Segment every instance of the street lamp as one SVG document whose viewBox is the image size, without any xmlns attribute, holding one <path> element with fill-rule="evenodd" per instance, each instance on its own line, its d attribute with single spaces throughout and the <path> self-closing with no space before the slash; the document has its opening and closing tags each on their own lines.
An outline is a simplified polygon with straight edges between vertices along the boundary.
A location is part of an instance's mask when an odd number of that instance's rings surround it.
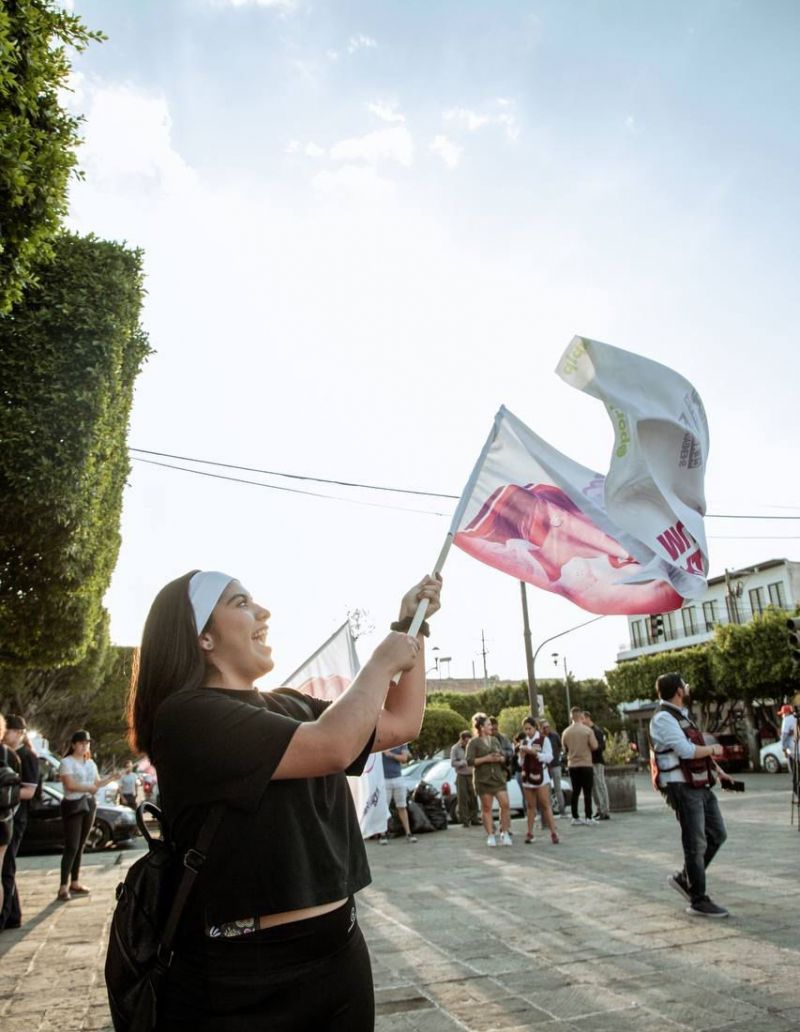
<svg viewBox="0 0 800 1032">
<path fill-rule="evenodd" d="M 450 664 L 452 657 L 448 656 L 440 656 L 439 659 L 439 678 L 441 681 L 441 665 L 447 662 L 448 666 L 447 678 L 450 679 Z"/>
<path fill-rule="evenodd" d="M 569 720 L 569 716 L 571 707 L 568 676 L 567 659 L 565 655 L 563 658 L 565 691 L 566 695 L 567 717 Z M 558 666 L 559 652 L 554 652 L 550 654 L 553 659 L 554 666 Z"/>
</svg>

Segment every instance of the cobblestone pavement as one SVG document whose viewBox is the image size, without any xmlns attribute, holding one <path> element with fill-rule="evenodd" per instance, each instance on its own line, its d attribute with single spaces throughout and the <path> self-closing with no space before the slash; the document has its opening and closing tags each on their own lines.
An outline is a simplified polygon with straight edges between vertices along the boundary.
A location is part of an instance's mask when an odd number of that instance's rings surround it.
<svg viewBox="0 0 800 1032">
<path fill-rule="evenodd" d="M 559 821 L 562 843 L 553 847 L 544 835 L 531 846 L 522 845 L 523 823 L 516 820 L 514 848 L 488 850 L 480 828 L 421 836 L 416 846 L 395 839 L 387 846 L 367 843 L 375 881 L 359 898 L 359 914 L 373 956 L 379 1032 L 431 1032 L 540 1029 L 547 1032 L 663 1032 L 714 1029 L 724 1032 L 785 1032 L 800 1028 L 800 884 L 796 875 L 800 835 L 790 822 L 787 776 L 747 776 L 747 794 L 719 796 L 730 837 L 710 871 L 711 896 L 732 910 L 729 921 L 703 921 L 684 914 L 685 902 L 665 884 L 679 857 L 678 826 L 643 776 L 638 781 L 639 810 L 588 829 Z M 24 929 L 0 934 L 0 1028 L 3 1032 L 110 1031 L 102 978 L 102 961 L 115 884 L 138 851 L 131 849 L 88 857 L 84 878 L 94 888 L 91 898 L 56 904 L 57 856 L 22 859 L 20 880 L 25 917 Z"/>
</svg>

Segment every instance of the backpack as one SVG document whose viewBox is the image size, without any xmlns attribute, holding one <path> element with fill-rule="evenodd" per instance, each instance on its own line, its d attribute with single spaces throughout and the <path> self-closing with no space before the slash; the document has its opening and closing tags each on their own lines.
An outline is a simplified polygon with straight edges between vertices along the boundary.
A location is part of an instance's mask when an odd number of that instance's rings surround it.
<svg viewBox="0 0 800 1032">
<path fill-rule="evenodd" d="M 7 821 L 12 817 L 20 802 L 20 794 L 21 780 L 20 775 L 11 764 L 9 758 L 9 749 L 3 744 L 0 759 L 0 821 Z"/>
<path fill-rule="evenodd" d="M 137 824 L 148 845 L 148 852 L 133 864 L 116 890 L 117 901 L 112 919 L 105 965 L 105 977 L 114 1032 L 150 1032 L 156 1026 L 158 989 L 173 957 L 172 946 L 180 919 L 196 877 L 202 866 L 225 809 L 221 803 L 213 807 L 204 821 L 195 846 L 181 857 L 162 830 L 161 838 L 154 838 L 144 822 L 144 813 L 150 813 L 161 824 L 161 812 L 154 804 L 144 801 L 136 810 Z"/>
</svg>

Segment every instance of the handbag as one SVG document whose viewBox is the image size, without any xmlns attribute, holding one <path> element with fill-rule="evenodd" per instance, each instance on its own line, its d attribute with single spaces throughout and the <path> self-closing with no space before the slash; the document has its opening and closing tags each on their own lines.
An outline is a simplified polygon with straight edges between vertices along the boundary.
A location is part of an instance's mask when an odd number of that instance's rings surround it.
<svg viewBox="0 0 800 1032">
<path fill-rule="evenodd" d="M 61 809 L 62 817 L 66 819 L 76 816 L 89 813 L 92 809 L 91 802 L 89 795 L 83 794 L 77 799 L 71 799 L 63 798 L 61 802 Z"/>
</svg>

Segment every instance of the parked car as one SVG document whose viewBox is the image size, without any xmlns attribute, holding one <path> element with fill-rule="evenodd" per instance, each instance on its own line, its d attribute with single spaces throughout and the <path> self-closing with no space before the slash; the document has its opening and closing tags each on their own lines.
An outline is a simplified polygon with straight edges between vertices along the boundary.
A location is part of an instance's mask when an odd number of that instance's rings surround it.
<svg viewBox="0 0 800 1032">
<path fill-rule="evenodd" d="M 457 802 L 456 775 L 449 759 L 439 759 L 431 762 L 422 776 L 425 781 L 437 789 L 443 798 L 450 822 L 455 822 L 457 818 L 456 810 Z M 515 778 L 508 780 L 507 787 L 510 808 L 513 813 L 520 814 L 524 813 L 524 806 L 522 792 Z M 562 788 L 568 806 L 570 802 L 572 793 L 570 781 L 562 777 Z M 500 808 L 495 801 L 495 810 Z"/>
<path fill-rule="evenodd" d="M 58 771 L 61 759 L 47 749 L 40 746 L 36 749 L 42 784 L 55 785 L 60 791 L 62 787 Z M 113 780 L 97 792 L 97 801 L 115 805 L 118 798 L 119 788 L 118 781 Z"/>
<path fill-rule="evenodd" d="M 762 770 L 771 774 L 775 774 L 789 769 L 788 759 L 783 750 L 779 741 L 763 746 L 760 750 L 760 763 Z"/>
<path fill-rule="evenodd" d="M 704 731 L 703 736 L 706 745 L 721 745 L 723 750 L 722 755 L 717 760 L 721 768 L 727 772 L 736 772 L 749 769 L 747 747 L 734 734 L 725 734 L 713 735 Z"/>
<path fill-rule="evenodd" d="M 28 825 L 21 844 L 20 854 L 63 850 L 63 825 L 60 806 L 64 788 L 60 783 L 44 782 L 41 787 L 41 794 L 30 800 Z M 86 849 L 92 851 L 102 850 L 110 844 L 117 844 L 129 841 L 140 834 L 134 811 L 127 807 L 98 800 L 95 820 L 87 840 Z"/>
</svg>

